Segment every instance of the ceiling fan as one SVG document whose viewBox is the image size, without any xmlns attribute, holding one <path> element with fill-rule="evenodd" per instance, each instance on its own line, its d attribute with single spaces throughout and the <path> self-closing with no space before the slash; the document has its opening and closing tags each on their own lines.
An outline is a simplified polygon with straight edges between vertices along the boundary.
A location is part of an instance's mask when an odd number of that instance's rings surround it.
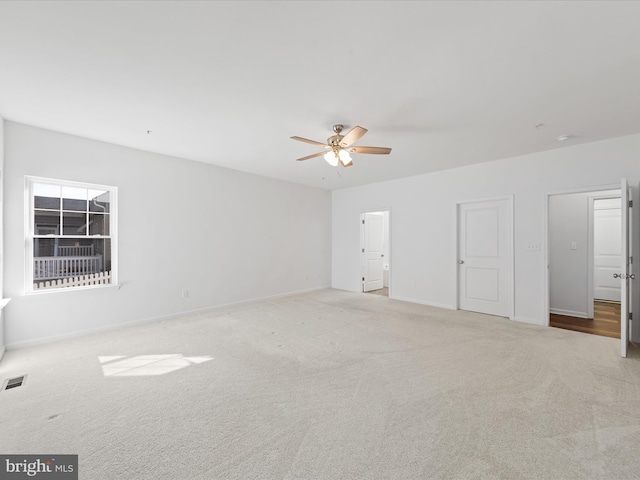
<svg viewBox="0 0 640 480">
<path fill-rule="evenodd" d="M 353 165 L 350 153 L 379 154 L 389 154 L 392 148 L 382 147 L 360 146 L 353 146 L 368 130 L 359 126 L 355 126 L 349 130 L 346 134 L 342 135 L 342 131 L 344 127 L 341 123 L 333 126 L 334 135 L 328 138 L 326 143 L 319 142 L 296 136 L 289 137 L 292 139 L 323 147 L 325 151 L 296 159 L 302 161 L 323 155 L 325 159 L 331 166 L 337 166 L 340 162 L 343 166 L 348 167 Z"/>
</svg>

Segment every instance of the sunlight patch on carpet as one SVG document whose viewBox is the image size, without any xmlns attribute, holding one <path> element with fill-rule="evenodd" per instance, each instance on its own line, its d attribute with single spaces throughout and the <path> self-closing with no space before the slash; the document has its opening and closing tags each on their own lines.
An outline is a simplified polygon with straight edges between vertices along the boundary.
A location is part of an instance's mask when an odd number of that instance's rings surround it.
<svg viewBox="0 0 640 480">
<path fill-rule="evenodd" d="M 185 368 L 189 366 L 203 363 L 214 359 L 210 356 L 185 357 L 181 354 L 166 354 L 162 355 L 144 355 L 128 357 L 126 356 L 99 356 L 98 358 L 102 367 L 104 376 L 155 376 L 165 374 Z"/>
</svg>

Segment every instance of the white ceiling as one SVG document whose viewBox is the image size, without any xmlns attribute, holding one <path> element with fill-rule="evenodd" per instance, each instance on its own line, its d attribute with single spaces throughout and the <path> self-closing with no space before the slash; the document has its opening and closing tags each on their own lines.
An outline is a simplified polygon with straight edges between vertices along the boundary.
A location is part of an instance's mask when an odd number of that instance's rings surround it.
<svg viewBox="0 0 640 480">
<path fill-rule="evenodd" d="M 640 132 L 640 2 L 524 2 L 280 1 L 233 2 L 139 1 L 118 2 L 2 1 L 0 5 L 0 113 L 5 119 L 328 189 L 359 185 Z M 334 123 L 365 126 L 370 132 L 357 144 L 393 147 L 390 156 L 354 155 L 354 168 L 332 168 L 320 157 L 300 163 L 294 159 L 319 151 L 315 146 L 290 140 L 292 134 L 324 142 Z M 555 138 L 565 133 L 573 137 L 561 144 Z"/>
</svg>

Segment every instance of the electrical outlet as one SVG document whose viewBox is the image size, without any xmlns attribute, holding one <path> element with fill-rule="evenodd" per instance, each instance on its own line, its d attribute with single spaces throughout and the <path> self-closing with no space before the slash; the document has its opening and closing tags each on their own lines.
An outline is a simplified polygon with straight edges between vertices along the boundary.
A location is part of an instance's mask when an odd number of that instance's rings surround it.
<svg viewBox="0 0 640 480">
<path fill-rule="evenodd" d="M 540 249 L 540 244 L 538 243 L 531 243 L 526 245 L 526 249 L 529 251 L 539 251 Z"/>
</svg>

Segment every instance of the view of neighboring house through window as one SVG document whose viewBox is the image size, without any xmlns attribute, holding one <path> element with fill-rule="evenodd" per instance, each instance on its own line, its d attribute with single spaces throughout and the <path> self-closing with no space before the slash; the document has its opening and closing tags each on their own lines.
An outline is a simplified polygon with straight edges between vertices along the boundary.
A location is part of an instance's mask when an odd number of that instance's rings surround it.
<svg viewBox="0 0 640 480">
<path fill-rule="evenodd" d="M 27 227 L 27 291 L 33 291 L 94 286 L 115 283 L 114 238 L 116 187 L 111 187 L 28 177 L 27 184 L 29 199 L 29 223 Z"/>
</svg>

